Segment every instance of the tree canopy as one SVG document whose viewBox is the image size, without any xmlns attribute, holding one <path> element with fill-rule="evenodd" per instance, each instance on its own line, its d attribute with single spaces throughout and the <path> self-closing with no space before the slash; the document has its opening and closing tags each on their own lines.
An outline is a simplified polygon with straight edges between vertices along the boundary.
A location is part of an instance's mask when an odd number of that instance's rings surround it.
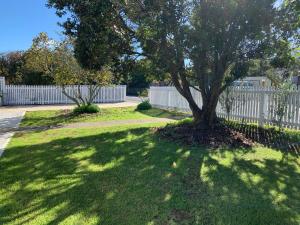
<svg viewBox="0 0 300 225">
<path fill-rule="evenodd" d="M 246 74 L 251 60 L 263 57 L 270 58 L 277 54 L 274 51 L 277 43 L 282 40 L 287 41 L 291 37 L 292 33 L 283 19 L 285 11 L 275 6 L 276 0 L 197 0 L 193 1 L 185 0 L 124 0 L 120 1 L 112 0 L 103 1 L 97 0 L 86 1 L 68 0 L 48 0 L 49 6 L 56 8 L 59 16 L 65 15 L 70 16 L 64 24 L 66 34 L 74 36 L 76 41 L 75 48 L 76 56 L 84 67 L 97 69 L 101 69 L 105 64 L 118 62 L 126 56 L 142 56 L 152 60 L 158 68 L 170 74 L 174 85 L 178 91 L 188 102 L 193 113 L 196 123 L 210 127 L 216 122 L 216 108 L 220 94 L 235 80 Z M 194 88 L 201 92 L 203 103 L 202 109 L 197 105 L 191 94 L 190 88 Z"/>
</svg>

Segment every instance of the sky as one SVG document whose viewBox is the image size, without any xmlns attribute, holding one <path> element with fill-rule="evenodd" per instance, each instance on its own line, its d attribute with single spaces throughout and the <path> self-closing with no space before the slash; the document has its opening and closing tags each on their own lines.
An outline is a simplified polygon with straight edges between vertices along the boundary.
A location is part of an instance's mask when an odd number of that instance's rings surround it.
<svg viewBox="0 0 300 225">
<path fill-rule="evenodd" d="M 0 53 L 18 50 L 25 50 L 29 48 L 32 42 L 32 39 L 36 36 L 41 32 L 45 32 L 48 33 L 49 37 L 59 40 L 63 38 L 61 33 L 63 29 L 57 24 L 61 20 L 55 13 L 55 9 L 50 9 L 46 6 L 47 0 L 0 0 Z M 283 1 L 282 0 L 278 0 L 278 3 Z"/>
<path fill-rule="evenodd" d="M 39 34 L 37 33 L 44 32 L 48 33 L 49 37 L 59 40 L 63 38 L 61 33 L 63 29 L 57 24 L 61 20 L 55 13 L 55 9 L 50 9 L 46 6 L 47 0 L 0 0 L 0 53 L 5 52 L 19 50 L 27 50 L 31 45 L 32 39 Z"/>
</svg>

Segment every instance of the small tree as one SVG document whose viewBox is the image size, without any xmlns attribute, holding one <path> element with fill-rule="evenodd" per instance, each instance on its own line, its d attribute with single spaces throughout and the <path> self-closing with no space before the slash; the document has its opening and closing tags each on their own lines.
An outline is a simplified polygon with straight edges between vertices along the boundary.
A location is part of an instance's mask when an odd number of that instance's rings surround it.
<svg viewBox="0 0 300 225">
<path fill-rule="evenodd" d="M 25 53 L 25 66 L 28 70 L 42 73 L 44 77 L 46 77 L 53 83 L 62 87 L 62 93 L 71 100 L 78 106 L 91 104 L 93 102 L 99 91 L 101 86 L 109 84 L 111 80 L 112 75 L 108 67 L 104 66 L 101 70 L 83 69 L 74 56 L 73 45 L 73 41 L 69 38 L 61 42 L 58 42 L 48 37 L 46 33 L 41 33 L 33 39 L 33 43 L 30 49 Z M 87 85 L 87 92 L 83 92 L 82 85 Z"/>
<path fill-rule="evenodd" d="M 72 48 L 68 42 L 63 42 L 55 49 L 54 66 L 53 75 L 55 84 L 56 84 L 62 87 L 63 94 L 73 101 L 77 106 L 88 105 L 93 104 L 94 100 L 98 94 L 101 87 L 110 83 L 111 82 L 112 74 L 110 71 L 109 67 L 103 67 L 101 71 L 93 70 L 87 70 L 82 68 L 78 63 L 73 54 Z M 87 85 L 88 92 L 83 94 L 82 85 Z"/>
<path fill-rule="evenodd" d="M 231 113 L 234 106 L 234 101 L 235 103 L 236 98 L 230 87 L 226 88 L 222 95 L 220 97 L 219 101 L 223 110 L 225 111 L 227 118 L 228 121 L 230 118 L 230 113 Z"/>
<path fill-rule="evenodd" d="M 280 131 L 284 130 L 283 129 L 283 124 L 284 126 L 283 120 L 285 116 L 289 118 L 293 116 L 293 112 L 288 110 L 288 102 L 291 93 L 294 89 L 293 84 L 290 82 L 284 81 L 278 85 L 278 88 L 273 100 L 275 101 L 275 106 L 274 104 L 272 108 L 271 106 L 271 113 L 273 110 L 273 122 L 278 126 Z"/>
</svg>

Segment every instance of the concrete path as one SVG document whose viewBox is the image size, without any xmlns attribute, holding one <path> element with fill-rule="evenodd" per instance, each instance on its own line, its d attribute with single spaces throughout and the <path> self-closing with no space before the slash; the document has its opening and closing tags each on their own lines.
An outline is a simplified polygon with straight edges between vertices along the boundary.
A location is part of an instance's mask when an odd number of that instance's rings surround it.
<svg viewBox="0 0 300 225">
<path fill-rule="evenodd" d="M 21 132 L 28 131 L 38 131 L 62 129 L 87 128 L 100 128 L 116 126 L 129 125 L 139 125 L 143 124 L 162 123 L 169 123 L 178 121 L 177 117 L 173 119 L 165 118 L 146 118 L 144 119 L 140 119 L 118 120 L 109 121 L 89 122 L 80 122 L 67 124 L 63 124 L 51 126 L 31 126 L 21 127 L 2 129 L 4 130 L 0 131 L 0 135 L 5 133 L 21 131 Z"/>
<path fill-rule="evenodd" d="M 0 131 L 10 130 L 13 129 L 17 129 L 25 113 L 25 111 L 23 110 L 0 110 Z M 14 133 L 13 131 L 9 131 L 5 132 L 0 132 L 0 156 L 2 155 L 6 146 L 9 142 Z"/>
</svg>

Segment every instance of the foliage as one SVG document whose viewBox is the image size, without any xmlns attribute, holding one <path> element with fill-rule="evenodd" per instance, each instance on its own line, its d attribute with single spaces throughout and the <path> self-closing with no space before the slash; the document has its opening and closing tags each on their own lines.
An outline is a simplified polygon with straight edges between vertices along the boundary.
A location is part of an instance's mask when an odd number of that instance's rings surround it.
<svg viewBox="0 0 300 225">
<path fill-rule="evenodd" d="M 2 55 L 0 59 L 0 75 L 6 77 L 6 81 L 10 84 L 20 84 L 37 85 L 41 84 L 45 85 L 50 84 L 54 84 L 53 79 L 52 73 L 54 68 L 54 63 L 55 57 L 54 50 L 57 44 L 53 39 L 49 38 L 46 33 L 41 33 L 33 39 L 31 47 L 26 51 L 19 51 L 7 53 Z"/>
<path fill-rule="evenodd" d="M 267 59 L 265 58 L 252 60 L 249 65 L 249 69 L 247 75 L 248 76 L 265 76 L 269 78 L 274 86 L 280 85 L 283 79 L 288 79 L 294 76 L 297 76 L 300 68 L 299 48 L 287 41 L 280 40 L 276 45 L 275 55 L 272 57 Z"/>
<path fill-rule="evenodd" d="M 91 114 L 100 112 L 100 108 L 97 105 L 93 104 L 87 104 L 89 105 L 85 105 L 77 106 L 73 111 L 73 113 L 78 114 Z"/>
<path fill-rule="evenodd" d="M 26 64 L 27 69 L 34 71 L 41 72 L 46 75 L 52 76 L 51 75 L 55 67 L 54 63 L 55 65 L 54 59 L 55 61 L 54 53 L 57 43 L 52 39 L 48 37 L 47 33 L 41 32 L 43 33 L 40 33 L 33 39 L 32 44 L 29 50 L 27 51 L 25 56 Z"/>
<path fill-rule="evenodd" d="M 230 113 L 231 113 L 234 106 L 233 102 L 234 103 L 237 100 L 233 91 L 229 87 L 225 89 L 225 90 L 220 97 L 219 101 L 223 110 L 225 111 L 228 121 L 230 118 Z"/>
<path fill-rule="evenodd" d="M 300 35 L 299 31 L 300 27 L 300 2 L 297 0 L 284 0 L 282 6 L 283 9 L 286 15 L 285 22 L 286 22 L 286 26 L 291 29 L 287 29 L 290 30 L 294 31 L 294 35 L 293 37 L 294 41 L 300 42 Z"/>
<path fill-rule="evenodd" d="M 102 71 L 94 70 L 89 70 L 81 68 L 77 61 L 73 55 L 73 51 L 72 46 L 68 41 L 66 41 L 59 44 L 55 50 L 55 67 L 53 73 L 55 84 L 62 86 L 64 94 L 79 106 L 84 105 L 88 105 L 92 103 L 99 92 L 101 86 L 110 84 L 112 78 L 112 74 L 109 67 L 102 67 Z M 88 93 L 86 94 L 82 93 L 80 85 L 88 85 Z M 72 87 L 72 91 L 73 95 L 69 94 L 67 90 L 68 85 L 77 85 Z"/>
<path fill-rule="evenodd" d="M 118 2 L 108 0 L 106 1 L 76 1 L 78 0 L 65 1 L 49 0 L 48 5 L 56 8 L 58 16 L 62 16 L 66 15 L 69 18 L 62 24 L 65 29 L 66 34 L 76 38 L 74 43 L 75 49 L 75 54 L 81 65 L 85 68 L 93 70 L 102 70 L 102 67 L 119 62 L 122 56 L 132 52 L 132 46 L 131 48 L 132 39 L 131 34 L 126 31 L 128 31 L 125 19 L 123 17 L 123 13 L 118 6 Z M 67 12 L 72 11 L 73 16 Z M 122 0 L 120 4 L 125 2 Z"/>
<path fill-rule="evenodd" d="M 112 74 L 109 66 L 103 66 L 101 70 L 91 70 L 83 69 L 74 57 L 73 44 L 73 40 L 70 38 L 65 39 L 64 41 L 58 42 L 48 37 L 47 33 L 41 33 L 33 39 L 31 48 L 24 52 L 14 52 L 0 56 L 0 75 L 5 76 L 8 83 L 13 84 L 55 84 L 61 86 L 64 94 L 79 106 L 92 103 L 94 99 L 97 95 L 101 86 L 110 84 L 112 79 Z M 82 93 L 80 85 L 89 85 L 87 94 Z M 78 85 L 73 87 L 70 95 L 70 88 L 66 87 L 69 85 Z"/>
<path fill-rule="evenodd" d="M 17 84 L 21 82 L 22 80 L 23 73 L 22 68 L 24 64 L 24 53 L 20 51 L 15 51 L 17 52 L 12 52 L 5 54 L 0 54 L 0 76 L 6 77 L 5 78 L 7 83 L 10 84 Z"/>
<path fill-rule="evenodd" d="M 145 98 L 147 98 L 149 94 L 147 89 L 143 89 L 145 90 L 140 91 L 137 93 L 139 98 L 142 100 Z"/>
<path fill-rule="evenodd" d="M 37 51 L 34 52 L 32 48 L 28 49 L 30 50 L 24 51 L 17 51 L 6 53 L 0 55 L 0 76 L 4 76 L 7 83 L 10 84 L 17 84 L 38 85 L 42 85 L 53 84 L 53 79 L 49 73 L 45 73 L 45 71 L 41 69 L 41 65 L 37 66 L 41 59 L 42 55 Z"/>
<path fill-rule="evenodd" d="M 33 43 L 30 49 L 25 53 L 25 65 L 27 70 L 34 71 L 42 74 L 47 77 L 55 84 L 61 86 L 63 90 L 63 94 L 73 101 L 78 106 L 91 104 L 98 93 L 101 86 L 109 84 L 111 80 L 112 75 L 108 67 L 102 67 L 102 70 L 91 70 L 83 69 L 74 57 L 73 46 L 73 40 L 69 38 L 61 42 L 57 42 L 48 37 L 46 33 L 40 33 L 37 37 L 33 39 Z M 86 94 L 82 93 L 80 85 L 88 85 L 88 93 Z M 71 92 L 71 95 L 68 85 L 73 85 Z"/>
<path fill-rule="evenodd" d="M 278 84 L 277 92 L 276 93 L 274 97 L 275 99 L 276 104 L 271 107 L 269 113 L 273 112 L 274 114 L 273 122 L 279 127 L 280 131 L 283 131 L 283 119 L 284 117 L 288 118 L 292 117 L 294 112 L 292 112 L 288 109 L 288 105 L 289 101 L 288 100 L 291 93 L 294 89 L 292 83 L 288 81 L 284 80 L 282 80 L 282 82 Z"/>
<path fill-rule="evenodd" d="M 84 66 L 101 68 L 103 63 L 118 61 L 126 55 L 138 57 L 142 55 L 148 58 L 165 73 L 170 74 L 173 83 L 181 95 L 187 100 L 195 118 L 196 123 L 212 127 L 216 119 L 216 106 L 220 95 L 233 81 L 247 74 L 250 61 L 257 58 L 274 56 L 274 45 L 280 40 L 288 40 L 289 32 L 285 32 L 284 12 L 274 6 L 276 0 L 243 0 L 221 1 L 217 0 L 207 1 L 170 0 L 158 1 L 117 1 L 113 0 L 103 1 L 49 0 L 49 6 L 55 7 L 59 16 L 67 15 L 68 19 L 64 24 L 66 32 L 76 37 L 75 51 L 79 60 Z M 204 106 L 200 109 L 193 98 L 190 91 L 191 86 L 197 86 L 202 96 Z M 136 47 L 136 51 L 132 51 L 132 46 Z"/>
<path fill-rule="evenodd" d="M 146 59 L 139 59 L 141 60 L 132 61 L 130 68 L 127 72 L 123 73 L 123 82 L 127 84 L 128 91 L 133 94 L 136 95 L 141 90 L 145 90 L 145 89 L 149 88 L 150 84 L 158 81 L 162 81 L 168 79 L 168 74 L 164 73 L 151 62 L 150 60 Z"/>
<path fill-rule="evenodd" d="M 148 110 L 152 108 L 152 106 L 149 101 L 150 100 L 146 100 L 138 104 L 136 109 L 139 111 Z"/>
</svg>

